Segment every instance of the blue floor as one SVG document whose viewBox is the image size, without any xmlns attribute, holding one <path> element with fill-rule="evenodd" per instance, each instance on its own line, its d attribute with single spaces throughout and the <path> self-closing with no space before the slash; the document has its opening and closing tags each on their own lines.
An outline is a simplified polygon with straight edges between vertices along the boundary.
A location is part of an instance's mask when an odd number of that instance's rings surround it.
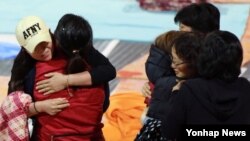
<svg viewBox="0 0 250 141">
<path fill-rule="evenodd" d="M 156 36 L 163 32 L 174 29 L 178 29 L 173 20 L 176 12 L 149 12 L 141 9 L 136 1 L 137 0 L 73 0 L 75 1 L 57 0 L 50 1 L 42 0 L 25 1 L 16 0 L 2 1 L 0 3 L 1 6 L 0 11 L 0 34 L 14 34 L 16 24 L 22 17 L 30 15 L 37 15 L 42 17 L 46 21 L 53 31 L 55 28 L 60 17 L 66 13 L 75 13 L 84 16 L 92 25 L 94 33 L 94 38 L 99 39 L 115 39 L 131 41 L 148 42 L 153 41 Z M 221 13 L 221 30 L 228 30 L 236 34 L 239 38 L 243 35 L 249 10 L 249 4 L 216 4 Z M 9 43 L 1 42 L 0 49 L 1 58 L 12 57 L 17 52 L 13 51 L 13 48 L 9 48 Z"/>
</svg>

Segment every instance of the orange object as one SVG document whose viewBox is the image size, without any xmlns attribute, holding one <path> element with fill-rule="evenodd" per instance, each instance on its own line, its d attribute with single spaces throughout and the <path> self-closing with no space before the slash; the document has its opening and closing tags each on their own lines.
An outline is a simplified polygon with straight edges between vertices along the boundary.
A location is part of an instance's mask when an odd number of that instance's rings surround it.
<svg viewBox="0 0 250 141">
<path fill-rule="evenodd" d="M 141 93 L 137 92 L 120 92 L 113 94 L 110 98 L 110 106 L 108 110 L 106 112 L 104 116 L 104 124 L 103 133 L 106 141 L 133 141 L 138 133 L 142 126 L 140 118 L 142 113 L 146 106 L 144 103 L 144 98 Z"/>
</svg>

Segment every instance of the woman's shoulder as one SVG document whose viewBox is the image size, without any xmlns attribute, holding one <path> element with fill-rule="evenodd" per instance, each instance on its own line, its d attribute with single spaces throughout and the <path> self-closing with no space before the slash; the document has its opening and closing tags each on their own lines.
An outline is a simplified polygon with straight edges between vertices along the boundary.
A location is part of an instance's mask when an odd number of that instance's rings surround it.
<svg viewBox="0 0 250 141">
<path fill-rule="evenodd" d="M 185 84 L 188 85 L 198 85 L 206 83 L 208 83 L 208 80 L 206 80 L 202 78 L 196 77 L 198 78 L 193 78 L 185 80 Z"/>
<path fill-rule="evenodd" d="M 241 77 L 240 76 L 237 80 L 237 82 L 240 86 L 244 87 L 243 86 L 250 89 L 250 82 L 247 78 Z"/>
<path fill-rule="evenodd" d="M 247 78 L 243 77 L 239 77 L 238 80 L 239 81 L 243 83 L 245 83 L 250 84 L 250 82 Z"/>
<path fill-rule="evenodd" d="M 209 90 L 208 91 L 212 89 L 228 89 L 226 88 L 235 89 L 249 89 L 250 91 L 250 83 L 247 79 L 242 77 L 238 77 L 236 80 L 228 82 L 220 79 L 212 79 L 198 78 L 186 80 L 185 83 L 183 83 L 185 87 L 188 87 L 190 89 Z"/>
<path fill-rule="evenodd" d="M 176 84 L 176 76 L 166 76 L 161 78 L 160 78 L 157 80 L 155 85 L 162 86 L 171 85 L 172 84 Z"/>
</svg>

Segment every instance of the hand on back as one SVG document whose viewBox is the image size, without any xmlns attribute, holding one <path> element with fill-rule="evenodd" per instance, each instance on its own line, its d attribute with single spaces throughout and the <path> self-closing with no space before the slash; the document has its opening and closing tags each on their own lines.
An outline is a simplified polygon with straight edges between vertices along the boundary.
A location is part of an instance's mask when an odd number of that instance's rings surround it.
<svg viewBox="0 0 250 141">
<path fill-rule="evenodd" d="M 141 91 L 143 95 L 143 96 L 151 98 L 151 93 L 150 86 L 148 82 L 144 83 L 144 84 Z"/>
<path fill-rule="evenodd" d="M 64 98 L 53 98 L 55 99 L 50 99 L 36 102 L 36 106 L 37 112 L 44 112 L 50 115 L 56 115 L 57 113 L 62 111 L 62 110 L 70 105 L 68 102 L 68 100 Z"/>
<path fill-rule="evenodd" d="M 47 79 L 40 81 L 36 84 L 36 88 L 38 91 L 39 92 L 43 93 L 45 95 L 60 91 L 66 88 L 67 86 L 67 75 L 61 74 L 62 73 L 53 72 L 51 73 L 45 74 L 45 76 Z"/>
</svg>

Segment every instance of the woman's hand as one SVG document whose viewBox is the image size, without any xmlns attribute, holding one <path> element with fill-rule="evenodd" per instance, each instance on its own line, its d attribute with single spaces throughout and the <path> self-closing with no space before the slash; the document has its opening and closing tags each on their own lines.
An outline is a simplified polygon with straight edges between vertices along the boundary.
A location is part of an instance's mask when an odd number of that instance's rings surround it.
<svg viewBox="0 0 250 141">
<path fill-rule="evenodd" d="M 144 84 L 141 91 L 142 91 L 143 96 L 151 98 L 149 97 L 151 97 L 151 93 L 150 86 L 148 82 L 144 83 Z"/>
<path fill-rule="evenodd" d="M 51 99 L 40 101 L 35 102 L 35 105 L 37 112 L 44 112 L 50 115 L 56 115 L 57 113 L 62 111 L 62 110 L 70 105 L 67 99 L 63 98 L 53 98 L 55 99 Z"/>
<path fill-rule="evenodd" d="M 67 75 L 61 74 L 62 73 L 53 72 L 51 73 L 45 74 L 45 77 L 49 79 L 47 79 L 43 80 L 36 83 L 36 88 L 38 91 L 39 92 L 44 93 L 44 95 L 50 94 L 56 92 L 57 92 L 66 88 L 67 86 Z"/>
</svg>

